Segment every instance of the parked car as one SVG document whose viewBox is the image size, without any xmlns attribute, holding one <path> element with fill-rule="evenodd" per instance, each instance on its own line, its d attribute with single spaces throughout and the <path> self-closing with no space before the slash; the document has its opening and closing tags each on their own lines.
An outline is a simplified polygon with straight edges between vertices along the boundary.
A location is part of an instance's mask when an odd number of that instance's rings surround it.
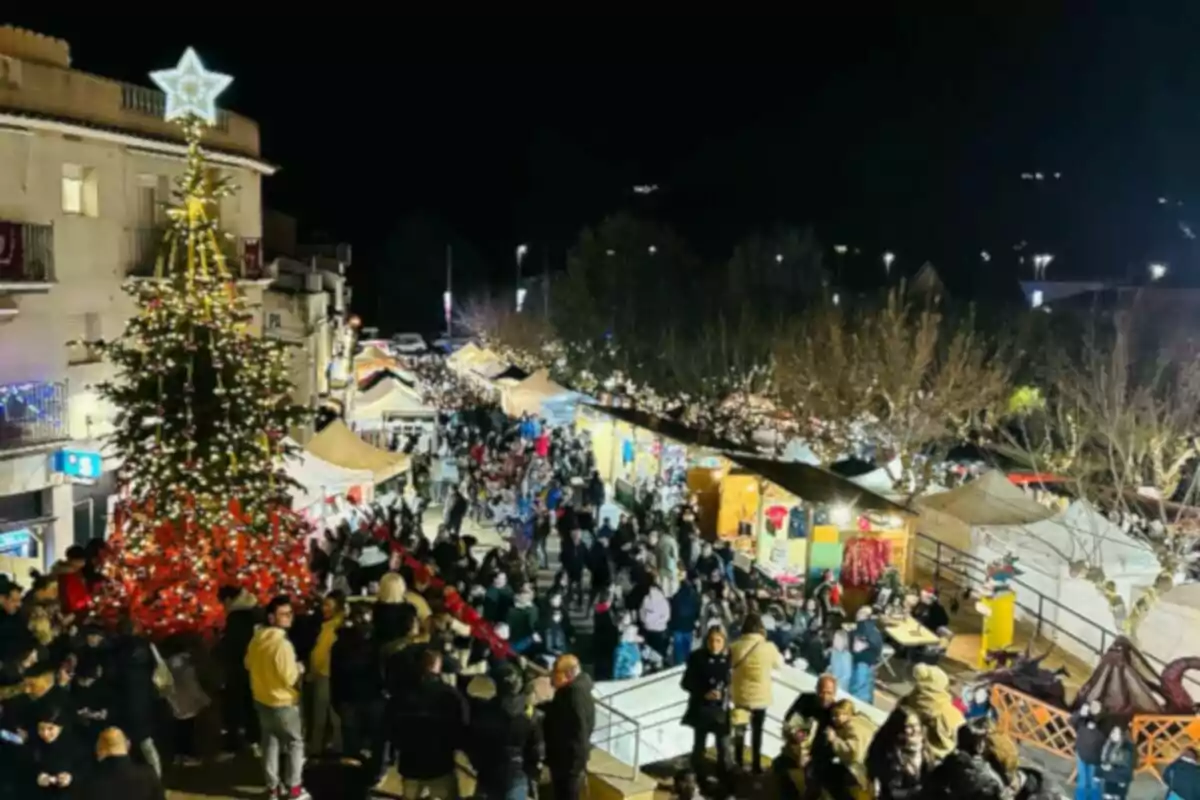
<svg viewBox="0 0 1200 800">
<path fill-rule="evenodd" d="M 428 346 L 425 340 L 420 334 L 414 333 L 402 333 L 394 335 L 391 341 L 394 350 L 399 353 L 410 355 L 418 355 L 428 352 Z"/>
</svg>

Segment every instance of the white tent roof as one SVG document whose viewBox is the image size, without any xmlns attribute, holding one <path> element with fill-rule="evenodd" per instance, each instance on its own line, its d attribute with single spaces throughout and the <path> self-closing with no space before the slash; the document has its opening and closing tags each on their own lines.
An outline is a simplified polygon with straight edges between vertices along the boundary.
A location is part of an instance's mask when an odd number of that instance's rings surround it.
<svg viewBox="0 0 1200 800">
<path fill-rule="evenodd" d="M 305 450 L 335 465 L 357 471 L 370 471 L 377 485 L 409 469 L 410 458 L 406 455 L 379 449 L 363 441 L 340 420 L 334 420 L 312 438 Z"/>
<path fill-rule="evenodd" d="M 302 489 L 293 491 L 293 509 L 302 510 L 323 502 L 327 497 L 346 494 L 354 487 L 373 487 L 375 480 L 372 471 L 345 468 L 331 463 L 305 450 L 298 450 L 295 456 L 284 460 L 284 469 L 289 477 L 301 485 Z M 297 443 L 289 441 L 292 446 L 298 447 Z"/>
<path fill-rule="evenodd" d="M 1133 574 L 1155 575 L 1159 569 L 1158 559 L 1147 545 L 1134 539 L 1083 500 L 1077 500 L 1061 513 L 1050 518 L 1032 524 L 973 528 L 972 536 L 980 544 L 1001 552 L 1012 552 L 1026 562 L 1053 571 L 1076 560 L 1092 565 L 1101 566 L 1109 577 Z"/>
<path fill-rule="evenodd" d="M 1009 480 L 1002 471 L 994 470 L 985 473 L 972 482 L 948 491 L 923 497 L 918 500 L 917 504 L 951 516 L 971 526 L 1026 525 L 1047 519 L 1055 515 L 1055 511 L 1035 501 Z"/>
<path fill-rule="evenodd" d="M 505 412 L 511 416 L 519 416 L 523 413 L 540 414 L 542 410 L 542 401 L 566 394 L 568 390 L 550 379 L 547 370 L 540 369 L 514 386 L 505 390 L 502 400 L 502 406 Z"/>
<path fill-rule="evenodd" d="M 436 415 L 436 409 L 423 403 L 417 392 L 396 378 L 390 376 L 378 381 L 370 390 L 357 392 L 351 417 L 355 420 L 377 419 L 389 415 L 406 416 L 425 416 Z"/>
</svg>

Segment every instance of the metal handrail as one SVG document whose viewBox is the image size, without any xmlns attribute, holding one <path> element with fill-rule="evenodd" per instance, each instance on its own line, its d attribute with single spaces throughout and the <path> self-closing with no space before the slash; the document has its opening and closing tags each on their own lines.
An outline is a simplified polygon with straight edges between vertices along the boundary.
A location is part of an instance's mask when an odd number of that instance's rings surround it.
<svg viewBox="0 0 1200 800">
<path fill-rule="evenodd" d="M 1041 636 L 1043 625 L 1077 642 L 1098 656 L 1102 656 L 1107 651 L 1109 642 L 1114 641 L 1122 635 L 1092 620 L 1087 618 L 1056 600 L 1045 596 L 1042 592 L 1017 578 L 1012 578 L 1010 582 L 1037 596 L 1039 605 L 1035 609 L 1014 599 L 1016 606 L 1035 618 L 1034 638 Z M 933 561 L 934 567 L 933 580 L 935 584 L 939 581 L 943 569 L 950 573 L 957 573 L 967 581 L 974 581 L 981 584 L 986 581 L 986 563 L 976 556 L 944 543 L 926 534 L 917 532 L 918 546 L 922 540 L 935 545 L 935 552 L 933 556 L 914 547 L 914 557 Z M 1061 611 L 1065 611 L 1098 631 L 1100 635 L 1099 647 L 1044 617 L 1046 603 Z M 1142 653 L 1143 657 L 1161 671 L 1167 666 L 1166 662 L 1150 653 Z M 943 562 L 942 550 L 951 552 L 955 559 L 964 562 L 962 569 L 952 561 Z M 966 570 L 973 567 L 984 572 L 985 578 L 976 577 Z M 1200 681 L 1187 675 L 1184 680 L 1200 689 Z M 952 578 L 949 582 L 967 590 L 972 587 L 956 583 Z"/>
<path fill-rule="evenodd" d="M 640 769 L 640 753 L 642 730 L 642 724 L 637 720 L 621 711 L 605 701 L 605 698 L 593 698 L 597 706 L 610 714 L 610 720 L 614 717 L 618 718 L 621 723 L 631 725 L 634 730 L 619 733 L 615 732 L 598 742 L 594 738 L 597 731 L 593 730 L 593 738 L 590 744 L 609 744 L 618 737 L 632 734 L 634 738 L 634 752 L 631 767 L 631 779 L 635 779 Z M 615 729 L 618 723 L 611 722 L 602 728 Z"/>
</svg>

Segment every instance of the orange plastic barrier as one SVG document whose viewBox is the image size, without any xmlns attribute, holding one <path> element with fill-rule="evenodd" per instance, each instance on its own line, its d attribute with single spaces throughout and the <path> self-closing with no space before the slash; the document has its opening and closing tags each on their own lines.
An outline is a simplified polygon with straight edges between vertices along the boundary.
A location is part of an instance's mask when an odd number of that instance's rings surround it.
<svg viewBox="0 0 1200 800">
<path fill-rule="evenodd" d="M 1131 728 L 1131 735 L 1137 747 L 1137 772 L 1151 771 L 1156 777 L 1188 747 L 1200 747 L 1200 716 L 1139 715 L 1134 717 Z"/>
<path fill-rule="evenodd" d="M 1004 686 L 993 685 L 991 689 L 992 706 L 997 715 L 997 728 L 1014 740 L 1071 760 L 1075 759 L 1076 735 L 1068 712 L 1054 707 L 1023 693 Z M 1200 747 L 1200 716 L 1138 715 L 1132 719 L 1130 734 L 1136 746 L 1136 771 L 1150 773 L 1156 777 L 1188 747 Z"/>
<path fill-rule="evenodd" d="M 991 704 L 997 715 L 997 729 L 1014 740 L 1071 760 L 1075 759 L 1076 733 L 1071 723 L 1069 712 L 1054 707 L 1023 693 L 1005 686 L 993 685 L 991 689 Z"/>
</svg>

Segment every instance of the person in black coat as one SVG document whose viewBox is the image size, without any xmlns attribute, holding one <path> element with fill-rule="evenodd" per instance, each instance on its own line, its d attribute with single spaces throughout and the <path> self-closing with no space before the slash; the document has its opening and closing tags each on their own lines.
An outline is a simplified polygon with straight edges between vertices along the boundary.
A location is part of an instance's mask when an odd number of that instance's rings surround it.
<svg viewBox="0 0 1200 800">
<path fill-rule="evenodd" d="M 476 796 L 488 800 L 502 800 L 523 794 L 531 779 L 536 780 L 539 768 L 539 739 L 536 726 L 527 713 L 522 676 L 511 668 L 502 668 L 492 676 L 497 690 L 495 697 L 475 707 L 472 712 L 468 734 L 468 754 L 477 774 Z"/>
<path fill-rule="evenodd" d="M 26 744 L 28 761 L 26 777 L 20 795 L 26 797 L 65 797 L 71 794 L 84 779 L 82 767 L 85 763 L 71 728 L 71 710 L 65 702 L 40 705 L 36 730 Z"/>
<path fill-rule="evenodd" d="M 592 656 L 594 674 L 598 680 L 611 680 L 615 652 L 620 639 L 620 630 L 613 600 L 613 591 L 611 587 L 603 593 L 594 606 L 593 617 Z"/>
<path fill-rule="evenodd" d="M 331 673 L 330 678 L 331 698 L 341 724 L 343 751 L 348 757 L 361 758 L 367 751 L 376 756 L 371 744 L 376 740 L 377 725 L 382 721 L 383 713 L 379 701 L 382 691 L 381 673 L 378 654 L 371 636 L 371 607 L 367 604 L 355 603 L 350 605 L 350 613 L 345 623 L 339 630 L 331 651 Z"/>
<path fill-rule="evenodd" d="M 153 681 L 156 662 L 148 641 L 136 633 L 132 620 L 126 618 L 119 623 L 112 656 L 114 705 L 110 710 L 119 726 L 157 774 L 161 776 L 162 770 L 160 758 L 153 737 L 154 730 L 156 690 Z"/>
<path fill-rule="evenodd" d="M 587 547 L 582 541 L 582 532 L 576 528 L 571 530 L 568 536 L 564 538 L 561 544 L 560 561 L 568 579 L 568 603 L 573 599 L 581 607 L 584 603 L 584 598 L 582 582 L 583 578 L 583 573 L 588 564 L 589 554 Z"/>
<path fill-rule="evenodd" d="M 393 717 L 392 741 L 398 751 L 397 768 L 404 780 L 406 797 L 415 790 L 417 797 L 424 788 L 435 798 L 458 797 L 455 753 L 466 746 L 467 714 L 466 702 L 456 689 L 445 683 L 441 678 L 442 654 L 434 649 L 424 649 L 421 656 L 422 675 L 418 683 L 397 700 Z"/>
<path fill-rule="evenodd" d="M 74 723 L 80 739 L 86 742 L 95 742 L 100 732 L 111 724 L 109 720 L 113 699 L 110 680 L 104 675 L 102 665 L 97 660 L 81 660 L 76 667 L 70 694 L 75 716 Z"/>
<path fill-rule="evenodd" d="M 160 780 L 149 767 L 133 762 L 129 756 L 129 743 L 123 732 L 116 728 L 107 728 L 100 735 L 95 749 L 98 762 L 91 771 L 87 780 L 80 786 L 75 796 L 80 800 L 165 800 L 165 791 Z"/>
<path fill-rule="evenodd" d="M 713 627 L 706 633 L 705 646 L 689 655 L 681 685 L 688 694 L 688 704 L 682 723 L 693 728 L 692 766 L 698 776 L 704 775 L 706 745 L 710 734 L 715 739 L 718 770 L 717 777 L 724 790 L 722 796 L 728 793 L 730 744 L 729 696 L 732 666 L 725 633 L 720 627 Z"/>
<path fill-rule="evenodd" d="M 223 674 L 224 686 L 220 696 L 222 703 L 222 716 L 227 738 L 225 746 L 230 753 L 252 744 L 258 744 L 260 737 L 257 715 L 254 711 L 248 672 L 244 665 L 245 656 L 256 627 L 264 621 L 262 611 L 253 595 L 239 587 L 227 586 L 219 589 L 218 596 L 226 610 L 225 627 L 216 648 L 216 661 Z"/>
<path fill-rule="evenodd" d="M 921 800 L 962 800 L 967 797 L 973 800 L 1006 800 L 1009 792 L 1003 781 L 985 757 L 987 742 L 986 731 L 965 723 L 959 729 L 957 735 L 957 749 L 944 758 L 930 773 L 925 780 Z"/>
<path fill-rule="evenodd" d="M 601 537 L 595 537 L 588 553 L 588 569 L 591 575 L 591 603 L 594 604 L 597 598 L 613 584 L 614 566 L 608 541 Z"/>
<path fill-rule="evenodd" d="M 578 800 L 582 792 L 591 745 L 591 738 L 595 725 L 595 704 L 592 694 L 592 681 L 582 672 L 578 659 L 571 654 L 560 657 L 555 663 L 552 680 L 556 690 L 553 698 L 547 705 L 543 725 L 546 761 L 550 771 L 555 800 Z"/>
</svg>

